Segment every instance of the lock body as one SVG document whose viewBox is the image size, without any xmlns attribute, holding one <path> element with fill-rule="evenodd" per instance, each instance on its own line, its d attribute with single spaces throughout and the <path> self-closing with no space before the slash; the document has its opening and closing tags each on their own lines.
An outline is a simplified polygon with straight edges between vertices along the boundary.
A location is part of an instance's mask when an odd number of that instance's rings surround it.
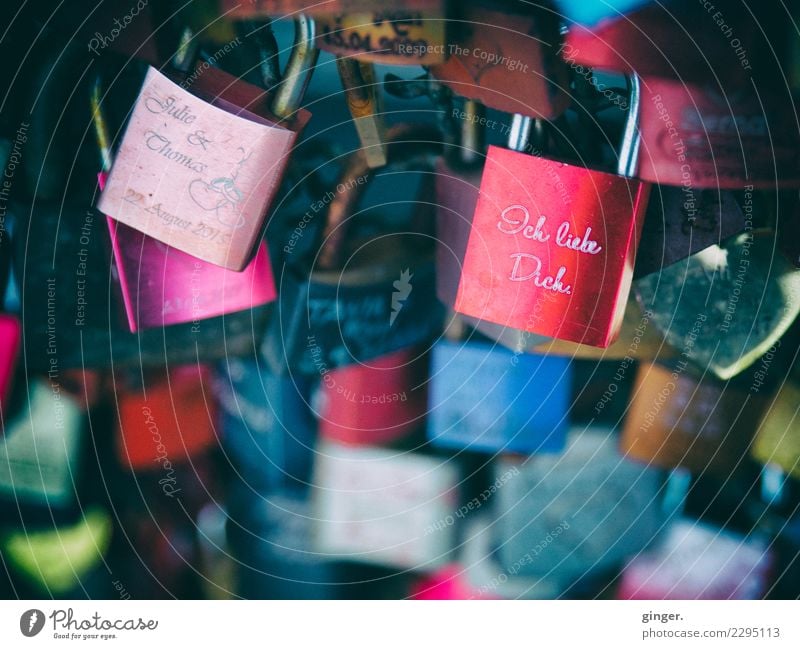
<svg viewBox="0 0 800 649">
<path fill-rule="evenodd" d="M 800 397 L 800 386 L 795 382 L 790 380 L 783 385 L 770 403 L 759 425 L 751 452 L 754 458 L 761 464 L 778 466 L 785 473 L 796 479 L 800 479 L 800 436 L 798 432 Z"/>
<path fill-rule="evenodd" d="M 410 434 L 424 425 L 427 400 L 427 359 L 421 350 L 413 348 L 389 354 L 361 364 L 352 365 L 327 372 L 321 378 L 315 401 L 321 437 L 342 443 L 376 445 L 389 444 Z"/>
<path fill-rule="evenodd" d="M 8 415 L 6 408 L 7 401 L 11 393 L 13 379 L 20 347 L 21 335 L 21 326 L 19 320 L 14 315 L 0 313 L 0 411 L 5 419 Z"/>
<path fill-rule="evenodd" d="M 439 522 L 452 514 L 456 506 L 458 473 L 452 463 L 414 453 L 403 453 L 371 447 L 348 447 L 328 442 L 321 446 L 315 468 L 314 483 L 316 487 L 314 497 L 317 551 L 347 559 L 404 569 L 428 569 L 445 565 L 450 559 L 455 537 L 453 526 L 440 526 Z"/>
<path fill-rule="evenodd" d="M 618 593 L 618 599 L 667 600 L 694 600 L 698 599 L 721 600 L 760 600 L 769 589 L 774 561 L 766 540 L 753 536 L 747 538 L 729 530 L 717 529 L 697 521 L 681 519 L 673 522 L 655 549 L 648 550 L 634 558 L 623 571 Z"/>
<path fill-rule="evenodd" d="M 569 63 L 630 74 L 635 72 L 649 81 L 655 77 L 690 83 L 721 84 L 728 91 L 750 85 L 750 78 L 756 78 L 761 84 L 773 73 L 765 53 L 763 29 L 774 38 L 771 28 L 769 10 L 755 7 L 743 11 L 739 6 L 729 6 L 723 11 L 711 11 L 703 3 L 683 2 L 650 2 L 622 16 L 615 12 L 596 24 L 570 26 L 562 53 Z"/>
<path fill-rule="evenodd" d="M 236 272 L 202 261 L 109 218 L 107 219 L 122 298 L 129 327 L 132 332 L 144 329 L 191 322 L 200 325 L 198 321 L 238 311 L 244 311 L 273 302 L 277 295 L 265 243 L 260 243 L 255 256 L 242 272 Z"/>
<path fill-rule="evenodd" d="M 635 293 L 642 306 L 652 312 L 652 323 L 667 342 L 700 369 L 709 371 L 720 379 L 727 380 L 745 371 L 771 350 L 789 329 L 800 312 L 800 277 L 786 256 L 775 253 L 775 236 L 773 232 L 753 229 L 748 204 L 749 199 L 745 198 L 747 220 L 744 232 L 695 254 L 685 261 L 635 281 Z"/>
<path fill-rule="evenodd" d="M 460 8 L 449 34 L 448 61 L 431 67 L 432 75 L 459 96 L 476 100 L 484 105 L 507 113 L 527 115 L 536 118 L 552 119 L 564 112 L 570 101 L 566 90 L 569 86 L 567 68 L 557 54 L 560 36 L 556 17 L 548 11 L 499 10 L 490 2 L 476 2 Z"/>
<path fill-rule="evenodd" d="M 638 173 L 640 178 L 656 183 L 694 189 L 698 188 L 751 190 L 755 188 L 796 187 L 800 184 L 800 138 L 786 111 L 781 108 L 789 98 L 772 91 L 756 91 L 749 85 L 739 90 L 723 93 L 711 85 L 700 85 L 651 77 L 642 86 L 641 117 L 641 142 Z"/>
<path fill-rule="evenodd" d="M 496 511 L 508 513 L 498 519 L 495 541 L 499 546 L 498 557 L 505 569 L 514 575 L 544 577 L 566 587 L 575 580 L 619 566 L 625 559 L 638 553 L 657 537 L 663 521 L 657 495 L 660 485 L 659 473 L 618 456 L 611 430 L 599 429 L 573 430 L 564 455 L 535 457 L 522 466 L 514 460 L 501 461 L 496 468 L 496 476 L 510 476 L 494 496 Z"/>
<path fill-rule="evenodd" d="M 565 358 L 519 354 L 495 345 L 467 341 L 462 344 L 441 339 L 434 345 L 432 353 L 430 398 L 428 410 L 428 436 L 432 444 L 441 447 L 489 453 L 557 453 L 564 448 L 567 434 L 571 384 L 570 362 Z"/>
<path fill-rule="evenodd" d="M 177 83 L 154 69 L 149 68 L 98 205 L 103 213 L 168 245 L 207 262 L 240 272 L 251 259 L 263 229 L 265 214 L 276 192 L 284 171 L 299 128 L 307 115 L 290 124 L 278 120 L 265 109 L 262 90 L 238 80 L 215 68 L 209 68 L 189 84 L 190 77 Z M 210 103 L 184 89 L 187 85 L 202 96 L 211 96 Z"/>
<path fill-rule="evenodd" d="M 398 65 L 431 65 L 443 62 L 447 56 L 445 29 L 446 23 L 443 9 L 434 9 L 423 11 L 413 11 L 404 7 L 388 10 L 322 15 L 316 18 L 319 30 L 316 46 L 340 56 L 354 56 L 364 61 Z"/>
<path fill-rule="evenodd" d="M 686 371 L 685 361 L 670 368 L 655 364 L 640 365 L 620 442 L 622 454 L 647 465 L 671 469 L 682 467 L 694 474 L 715 476 L 723 480 L 748 468 L 745 459 L 760 417 L 766 407 L 764 398 L 707 376 L 699 380 Z"/>
<path fill-rule="evenodd" d="M 25 407 L 13 417 L 4 418 L 5 435 L 0 441 L 0 498 L 17 503 L 46 506 L 53 509 L 69 506 L 75 499 L 74 479 L 80 469 L 78 460 L 81 442 L 84 431 L 84 417 L 77 405 L 68 397 L 61 394 L 60 384 L 57 379 L 47 380 L 34 380 L 26 386 L 28 399 Z"/>
<path fill-rule="evenodd" d="M 504 326 L 560 339 L 606 348 L 618 336 L 631 283 L 635 250 L 640 237 L 650 186 L 639 181 L 518 153 L 492 146 L 488 154 L 456 302 L 455 311 Z"/>
<path fill-rule="evenodd" d="M 99 579 L 95 571 L 101 567 L 111 544 L 113 522 L 109 513 L 95 505 L 86 507 L 78 522 L 44 527 L 40 529 L 15 530 L 0 537 L 0 545 L 7 567 L 13 572 L 19 573 L 35 590 L 41 598 L 56 595 L 66 598 L 86 597 L 87 592 L 96 597 L 110 597 L 107 574 Z"/>
<path fill-rule="evenodd" d="M 196 365 L 172 368 L 167 376 L 159 377 L 155 372 L 150 376 L 145 389 L 131 385 L 118 396 L 119 424 L 117 434 L 117 455 L 121 464 L 136 470 L 150 470 L 162 468 L 168 481 L 174 465 L 195 458 L 216 445 L 214 425 L 216 410 L 211 390 L 212 374 L 209 366 Z M 165 488 L 174 483 L 174 477 L 172 483 L 163 482 Z"/>
</svg>

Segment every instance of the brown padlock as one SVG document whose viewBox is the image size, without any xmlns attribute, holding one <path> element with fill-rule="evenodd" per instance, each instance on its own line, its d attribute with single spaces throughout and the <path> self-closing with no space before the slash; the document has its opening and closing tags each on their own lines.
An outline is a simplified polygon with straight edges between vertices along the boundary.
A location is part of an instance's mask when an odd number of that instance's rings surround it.
<svg viewBox="0 0 800 649">
<path fill-rule="evenodd" d="M 724 480 L 747 467 L 748 450 L 766 404 L 766 399 L 729 382 L 722 382 L 708 375 L 698 379 L 687 371 L 687 360 L 681 360 L 670 368 L 659 364 L 643 364 L 639 368 L 633 394 L 621 438 L 621 451 L 626 457 L 670 470 L 681 467 L 697 475 L 709 474 Z"/>
<path fill-rule="evenodd" d="M 458 95 L 478 101 L 485 106 L 513 114 L 520 114 L 535 118 L 551 119 L 562 114 L 569 104 L 569 77 L 567 67 L 557 54 L 561 37 L 559 31 L 557 15 L 548 9 L 517 3 L 479 0 L 461 4 L 453 17 L 452 33 L 448 34 L 447 61 L 430 67 L 432 75 Z"/>
</svg>

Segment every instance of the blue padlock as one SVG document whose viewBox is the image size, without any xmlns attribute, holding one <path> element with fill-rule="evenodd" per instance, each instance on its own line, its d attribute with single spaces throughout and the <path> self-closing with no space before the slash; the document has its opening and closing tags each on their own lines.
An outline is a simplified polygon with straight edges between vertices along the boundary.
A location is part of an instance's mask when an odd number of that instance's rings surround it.
<svg viewBox="0 0 800 649">
<path fill-rule="evenodd" d="M 622 15 L 652 3 L 654 0 L 554 0 L 557 9 L 567 21 L 584 25 L 593 25 L 605 19 L 611 19 L 618 18 Z"/>
<path fill-rule="evenodd" d="M 533 454 L 559 451 L 564 448 L 569 424 L 568 412 L 571 400 L 572 369 L 568 358 L 521 353 L 487 342 L 439 340 L 433 347 L 428 420 L 428 438 L 435 446 L 479 452 Z"/>
</svg>

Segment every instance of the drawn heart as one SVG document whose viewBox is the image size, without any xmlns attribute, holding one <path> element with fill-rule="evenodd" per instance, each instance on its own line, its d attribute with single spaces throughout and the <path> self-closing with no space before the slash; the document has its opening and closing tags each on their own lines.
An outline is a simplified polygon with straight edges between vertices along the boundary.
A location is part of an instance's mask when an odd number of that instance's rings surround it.
<svg viewBox="0 0 800 649">
<path fill-rule="evenodd" d="M 775 233 L 760 231 L 743 233 L 639 280 L 634 283 L 636 295 L 642 306 L 653 313 L 652 322 L 665 336 L 666 341 L 694 363 L 713 372 L 720 379 L 727 380 L 742 372 L 770 349 L 787 330 L 800 313 L 800 274 L 775 247 Z"/>
<path fill-rule="evenodd" d="M 194 179 L 189 186 L 189 194 L 193 201 L 202 209 L 206 211 L 215 211 L 228 200 L 218 186 L 213 183 L 207 183 L 200 179 Z"/>
</svg>

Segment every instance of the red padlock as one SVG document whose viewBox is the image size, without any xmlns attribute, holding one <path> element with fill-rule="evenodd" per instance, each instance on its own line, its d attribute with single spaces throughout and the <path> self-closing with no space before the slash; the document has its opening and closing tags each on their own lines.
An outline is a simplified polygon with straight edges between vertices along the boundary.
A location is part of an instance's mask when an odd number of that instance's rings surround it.
<svg viewBox="0 0 800 649">
<path fill-rule="evenodd" d="M 618 337 L 632 278 L 635 250 L 640 236 L 650 189 L 648 184 L 631 178 L 637 157 L 638 141 L 638 80 L 634 75 L 631 79 L 631 99 L 616 175 L 494 147 L 489 150 L 455 306 L 455 311 L 507 327 L 599 347 L 607 347 Z"/>
<path fill-rule="evenodd" d="M 775 12 L 770 3 L 761 3 L 765 8 L 745 7 L 743 3 L 731 3 L 722 11 L 714 11 L 714 4 L 707 2 L 653 2 L 635 11 L 606 19 L 591 27 L 575 24 L 571 25 L 560 53 L 569 63 L 630 74 L 637 73 L 643 78 L 660 77 L 688 83 L 719 83 L 726 91 L 749 85 L 754 77 L 761 81 L 770 73 L 779 69 L 768 58 L 776 56 L 766 42 L 776 35 L 769 33 Z"/>
<path fill-rule="evenodd" d="M 398 440 L 424 426 L 427 401 L 427 361 L 421 350 L 412 348 L 390 354 L 362 364 L 348 366 L 327 372 L 323 375 L 316 397 L 315 409 L 320 420 L 319 429 L 320 436 L 338 442 L 357 445 L 361 444 L 382 445 Z"/>
<path fill-rule="evenodd" d="M 465 4 L 454 17 L 453 34 L 448 43 L 448 61 L 430 67 L 431 74 L 459 96 L 476 100 L 484 105 L 504 112 L 549 119 L 559 116 L 570 104 L 568 69 L 556 53 L 560 37 L 557 16 L 548 9 L 515 6 L 499 8 L 496 1 L 479 0 Z"/>
<path fill-rule="evenodd" d="M 162 468 L 164 475 L 162 485 L 166 493 L 172 482 L 174 465 L 206 451 L 216 443 L 215 429 L 216 407 L 211 389 L 212 373 L 209 367 L 202 365 L 187 365 L 170 370 L 167 376 L 150 375 L 145 377 L 145 386 L 129 387 L 119 392 L 118 401 L 119 421 L 117 435 L 117 454 L 121 463 L 135 470 L 142 470 Z"/>
<path fill-rule="evenodd" d="M 638 177 L 659 184 L 681 186 L 688 191 L 695 188 L 730 189 L 800 187 L 800 135 L 793 112 L 784 108 L 786 103 L 778 91 L 757 91 L 751 87 L 723 92 L 713 87 L 685 84 L 681 81 L 651 78 L 643 82 L 641 109 L 641 142 L 638 170 Z"/>
</svg>

